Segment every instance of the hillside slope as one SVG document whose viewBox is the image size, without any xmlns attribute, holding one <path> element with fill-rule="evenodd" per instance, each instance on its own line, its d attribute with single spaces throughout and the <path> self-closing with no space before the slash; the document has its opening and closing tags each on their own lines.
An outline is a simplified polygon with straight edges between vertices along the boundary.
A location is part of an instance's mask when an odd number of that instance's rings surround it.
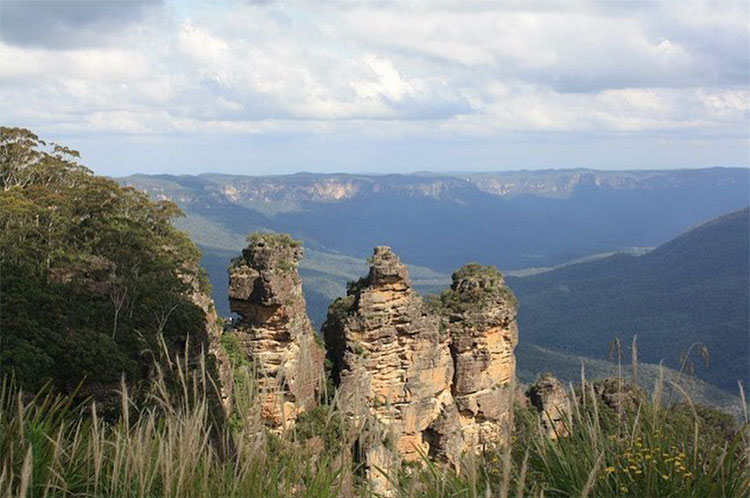
<svg viewBox="0 0 750 498">
<path fill-rule="evenodd" d="M 640 359 L 645 362 L 656 363 L 664 359 L 667 366 L 679 368 L 680 356 L 696 341 L 704 342 L 710 353 L 710 368 L 697 367 L 699 377 L 734 393 L 738 379 L 747 384 L 750 352 L 750 299 L 749 290 L 750 221 L 747 209 L 742 209 L 701 225 L 641 256 L 620 254 L 596 261 L 566 266 L 555 270 L 522 278 L 508 278 L 522 305 L 518 320 L 526 343 L 594 358 L 605 358 L 610 340 L 617 336 L 628 342 L 634 334 L 638 334 Z M 695 364 L 701 363 L 695 352 L 692 357 Z"/>
</svg>

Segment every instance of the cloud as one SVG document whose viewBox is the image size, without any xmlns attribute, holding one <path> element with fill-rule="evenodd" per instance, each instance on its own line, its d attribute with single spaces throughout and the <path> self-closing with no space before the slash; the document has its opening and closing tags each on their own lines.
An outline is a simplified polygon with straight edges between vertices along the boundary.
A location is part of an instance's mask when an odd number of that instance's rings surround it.
<svg viewBox="0 0 750 498">
<path fill-rule="evenodd" d="M 141 22 L 152 12 L 163 5 L 163 0 L 3 0 L 0 4 L 0 38 L 4 43 L 16 45 L 53 48 L 87 46 L 98 46 L 108 43 L 116 43 L 119 30 L 126 26 Z"/>
<path fill-rule="evenodd" d="M 747 2 L 599 2 L 576 0 L 569 2 L 504 2 L 417 0 L 405 2 L 216 0 L 211 2 L 129 1 L 1 1 L 0 6 L 0 105 L 8 121 L 52 133 L 151 135 L 239 135 L 345 137 L 350 140 L 386 139 L 445 140 L 456 138 L 486 140 L 508 135 L 548 133 L 565 134 L 573 138 L 652 134 L 680 134 L 705 140 L 747 137 L 750 68 Z"/>
</svg>

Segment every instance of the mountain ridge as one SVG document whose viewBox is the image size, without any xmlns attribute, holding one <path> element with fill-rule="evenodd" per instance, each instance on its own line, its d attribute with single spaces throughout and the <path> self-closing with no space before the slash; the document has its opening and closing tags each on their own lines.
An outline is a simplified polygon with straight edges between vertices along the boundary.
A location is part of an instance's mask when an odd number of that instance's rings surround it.
<svg viewBox="0 0 750 498">
<path fill-rule="evenodd" d="M 480 191 L 501 197 L 511 197 L 519 195 L 538 195 L 556 198 L 569 196 L 573 190 L 582 186 L 608 187 L 620 189 L 647 188 L 672 183 L 687 184 L 706 179 L 706 175 L 722 173 L 724 182 L 740 182 L 746 177 L 750 178 L 750 169 L 738 167 L 712 167 L 706 168 L 664 170 L 598 170 L 585 168 L 561 169 L 460 172 L 448 173 L 425 171 L 401 174 L 317 173 L 302 172 L 286 175 L 245 175 L 208 172 L 197 175 L 144 174 L 140 173 L 115 179 L 127 183 L 138 183 L 148 179 L 171 181 L 182 185 L 181 181 L 196 179 L 207 180 L 198 184 L 205 186 L 211 183 L 226 184 L 232 181 L 285 183 L 311 181 L 347 181 L 351 184 L 393 184 L 387 180 L 397 179 L 414 183 L 427 180 L 446 182 L 452 181 L 457 185 L 473 186 Z M 331 199 L 338 200 L 342 199 L 334 194 Z"/>
<path fill-rule="evenodd" d="M 748 334 L 750 319 L 750 297 L 747 284 L 750 279 L 748 256 L 750 252 L 750 209 L 744 208 L 698 225 L 644 255 L 638 256 L 619 254 L 595 261 L 570 265 L 547 272 L 522 278 L 509 278 L 510 284 L 523 304 L 518 319 L 527 341 L 540 346 L 591 357 L 603 357 L 605 345 L 616 336 L 626 341 L 634 334 L 638 334 L 642 360 L 651 364 L 666 359 L 666 365 L 680 369 L 679 354 L 688 350 L 693 343 L 702 343 L 708 347 L 713 365 L 709 370 L 698 367 L 699 376 L 731 391 L 736 389 L 736 380 L 748 381 L 747 360 L 750 349 Z"/>
</svg>

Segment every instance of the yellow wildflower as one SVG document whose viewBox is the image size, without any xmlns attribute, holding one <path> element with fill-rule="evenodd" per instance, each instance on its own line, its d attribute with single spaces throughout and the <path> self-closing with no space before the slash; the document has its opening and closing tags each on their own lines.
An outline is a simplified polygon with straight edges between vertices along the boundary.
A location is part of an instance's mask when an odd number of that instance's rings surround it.
<svg viewBox="0 0 750 498">
<path fill-rule="evenodd" d="M 614 472 L 615 470 L 615 468 L 611 466 L 607 466 L 605 470 L 607 474 Z"/>
</svg>

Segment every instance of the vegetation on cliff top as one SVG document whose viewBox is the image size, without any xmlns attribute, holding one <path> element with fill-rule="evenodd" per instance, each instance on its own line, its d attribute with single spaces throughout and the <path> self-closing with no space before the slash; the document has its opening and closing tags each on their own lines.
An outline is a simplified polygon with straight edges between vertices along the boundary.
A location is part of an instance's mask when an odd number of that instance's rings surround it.
<svg viewBox="0 0 750 498">
<path fill-rule="evenodd" d="M 65 147 L 46 143 L 27 129 L 1 127 L 0 132 L 0 271 L 2 278 L 0 357 L 0 376 L 13 376 L 19 385 L 33 391 L 50 381 L 60 392 L 72 392 L 78 387 L 81 395 L 104 393 L 125 374 L 129 383 L 145 378 L 150 370 L 162 336 L 169 345 L 181 350 L 188 336 L 198 341 L 202 332 L 203 313 L 188 297 L 195 290 L 209 292 L 208 281 L 198 265 L 200 253 L 187 236 L 173 227 L 170 220 L 182 213 L 172 202 L 149 200 L 146 194 L 94 174 L 78 162 L 79 153 Z"/>
<path fill-rule="evenodd" d="M 264 247 L 273 251 L 275 259 L 274 265 L 276 270 L 283 272 L 288 272 L 295 269 L 297 263 L 293 257 L 294 251 L 302 248 L 302 242 L 293 238 L 289 235 L 285 233 L 265 232 L 252 232 L 246 235 L 246 240 L 248 244 L 248 249 L 256 247 Z M 233 258 L 230 263 L 230 269 L 248 263 L 247 255 L 244 251 L 241 256 Z"/>
<path fill-rule="evenodd" d="M 275 249 L 292 248 L 298 248 L 302 247 L 302 242 L 293 238 L 288 234 L 284 233 L 262 232 L 252 232 L 246 236 L 246 240 L 252 245 L 262 244 Z"/>
<path fill-rule="evenodd" d="M 502 274 L 495 266 L 476 263 L 472 262 L 465 265 L 452 274 L 453 286 L 439 294 L 428 295 L 426 299 L 427 306 L 434 312 L 442 314 L 462 313 L 480 309 L 489 301 L 503 300 L 509 307 L 516 308 L 518 303 L 513 293 L 505 284 Z M 456 288 L 457 283 L 460 287 Z"/>
</svg>

